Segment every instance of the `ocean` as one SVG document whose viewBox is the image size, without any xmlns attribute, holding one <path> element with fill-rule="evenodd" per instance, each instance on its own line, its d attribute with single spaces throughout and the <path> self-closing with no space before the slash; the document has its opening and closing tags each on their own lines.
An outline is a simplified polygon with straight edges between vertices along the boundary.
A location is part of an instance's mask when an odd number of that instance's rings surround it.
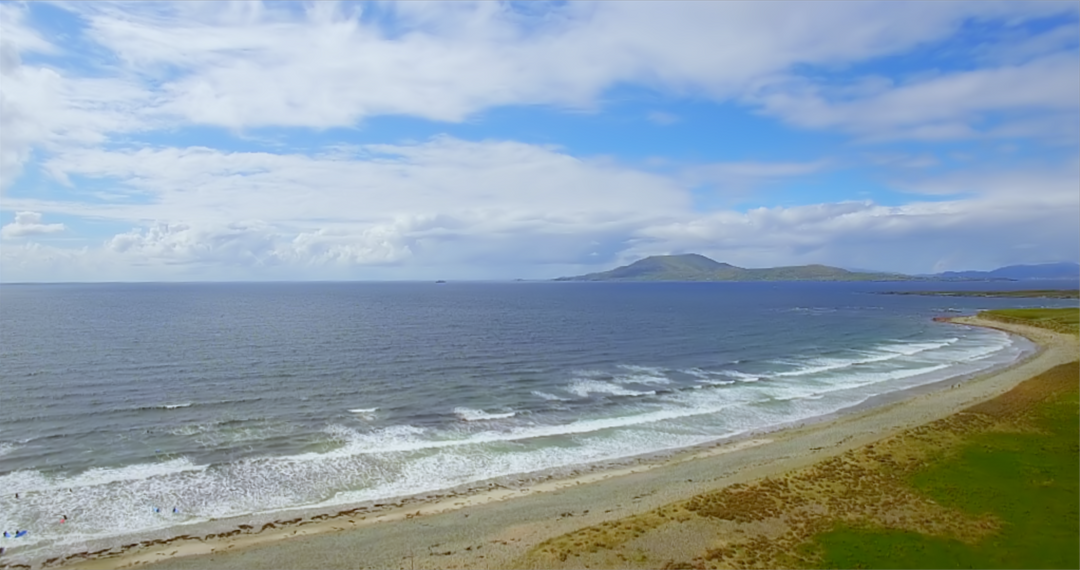
<svg viewBox="0 0 1080 570">
<path fill-rule="evenodd" d="M 1028 341 L 991 330 L 930 322 L 933 316 L 1008 306 L 1076 306 L 1076 301 L 922 297 L 874 294 L 886 290 L 941 289 L 942 283 L 450 283 L 81 284 L 0 286 L 0 528 L 29 530 L 21 539 L 2 539 L 9 552 L 33 557 L 72 551 L 89 542 L 232 516 L 393 498 L 530 473 L 566 470 L 711 442 L 827 416 L 879 396 L 1005 365 L 1033 348 Z M 947 287 L 973 289 L 1032 288 L 1024 283 L 963 283 Z"/>
</svg>

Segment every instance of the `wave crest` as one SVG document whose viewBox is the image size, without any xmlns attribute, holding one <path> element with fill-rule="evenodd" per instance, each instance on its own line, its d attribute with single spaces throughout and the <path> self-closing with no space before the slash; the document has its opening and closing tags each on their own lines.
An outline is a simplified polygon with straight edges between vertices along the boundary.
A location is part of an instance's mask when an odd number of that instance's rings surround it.
<svg viewBox="0 0 1080 570">
<path fill-rule="evenodd" d="M 518 413 L 513 411 L 502 413 L 491 413 L 480 410 L 460 407 L 455 409 L 454 413 L 458 415 L 462 420 L 470 422 L 475 421 L 481 421 L 503 419 L 514 417 Z"/>
</svg>

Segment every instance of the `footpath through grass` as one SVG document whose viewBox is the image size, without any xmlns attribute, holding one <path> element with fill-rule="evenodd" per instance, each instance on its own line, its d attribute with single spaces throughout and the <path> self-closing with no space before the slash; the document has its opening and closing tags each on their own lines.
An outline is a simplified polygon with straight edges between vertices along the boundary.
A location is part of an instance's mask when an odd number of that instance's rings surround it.
<svg viewBox="0 0 1080 570">
<path fill-rule="evenodd" d="M 822 567 L 831 568 L 1080 568 L 1080 398 L 1078 394 L 1079 363 L 1073 363 L 1050 370 L 1002 397 L 971 409 L 973 413 L 988 415 L 995 420 L 987 429 L 965 435 L 961 444 L 940 454 L 906 477 L 912 488 L 944 507 L 959 510 L 976 517 L 990 516 L 997 524 L 998 530 L 974 542 L 898 529 L 840 524 L 814 538 L 811 549 L 819 552 Z"/>
</svg>

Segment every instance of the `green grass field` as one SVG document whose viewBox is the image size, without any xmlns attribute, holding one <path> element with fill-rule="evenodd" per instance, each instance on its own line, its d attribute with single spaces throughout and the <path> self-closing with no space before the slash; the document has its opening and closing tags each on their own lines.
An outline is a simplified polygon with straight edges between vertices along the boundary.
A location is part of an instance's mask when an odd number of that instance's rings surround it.
<svg viewBox="0 0 1080 570">
<path fill-rule="evenodd" d="M 979 317 L 1002 322 L 1012 323 L 1027 324 L 1061 332 L 1080 334 L 1080 309 L 1070 308 L 1055 309 L 1049 308 L 1041 309 L 1004 309 L 983 311 L 978 314 Z"/>
<path fill-rule="evenodd" d="M 915 532 L 838 524 L 829 531 L 815 536 L 812 546 L 822 552 L 824 568 L 1080 568 L 1080 411 L 1079 367 L 1074 363 L 1052 369 L 1054 388 L 1031 398 L 1029 403 L 1008 411 L 1010 429 L 993 429 L 967 435 L 960 446 L 944 453 L 907 477 L 911 487 L 945 507 L 958 509 L 974 516 L 989 514 L 1000 523 L 997 531 L 973 544 L 947 537 L 923 535 Z"/>
<path fill-rule="evenodd" d="M 992 433 L 975 435 L 953 456 L 936 461 L 910 479 L 909 484 L 940 504 L 955 507 L 974 515 L 990 514 L 1001 521 L 1001 530 L 989 538 L 973 544 L 906 531 L 840 527 L 821 535 L 815 540 L 825 551 L 825 568 L 908 569 L 931 568 L 1080 568 L 1080 424 L 1078 391 L 1074 390 L 1039 406 L 1036 412 L 1042 433 Z"/>
</svg>

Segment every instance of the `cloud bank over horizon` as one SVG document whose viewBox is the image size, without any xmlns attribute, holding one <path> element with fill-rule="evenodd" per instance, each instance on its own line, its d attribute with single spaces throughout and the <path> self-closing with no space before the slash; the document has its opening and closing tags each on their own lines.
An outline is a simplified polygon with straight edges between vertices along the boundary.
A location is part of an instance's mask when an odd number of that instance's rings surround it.
<svg viewBox="0 0 1080 570">
<path fill-rule="evenodd" d="M 1080 16 L 1074 3 L 1009 2 L 871 3 L 424 3 L 121 3 L 2 3 L 0 7 L 0 281 L 97 281 L 549 278 L 610 268 L 648 255 L 693 252 L 747 268 L 814 263 L 915 273 L 1080 259 Z"/>
</svg>

